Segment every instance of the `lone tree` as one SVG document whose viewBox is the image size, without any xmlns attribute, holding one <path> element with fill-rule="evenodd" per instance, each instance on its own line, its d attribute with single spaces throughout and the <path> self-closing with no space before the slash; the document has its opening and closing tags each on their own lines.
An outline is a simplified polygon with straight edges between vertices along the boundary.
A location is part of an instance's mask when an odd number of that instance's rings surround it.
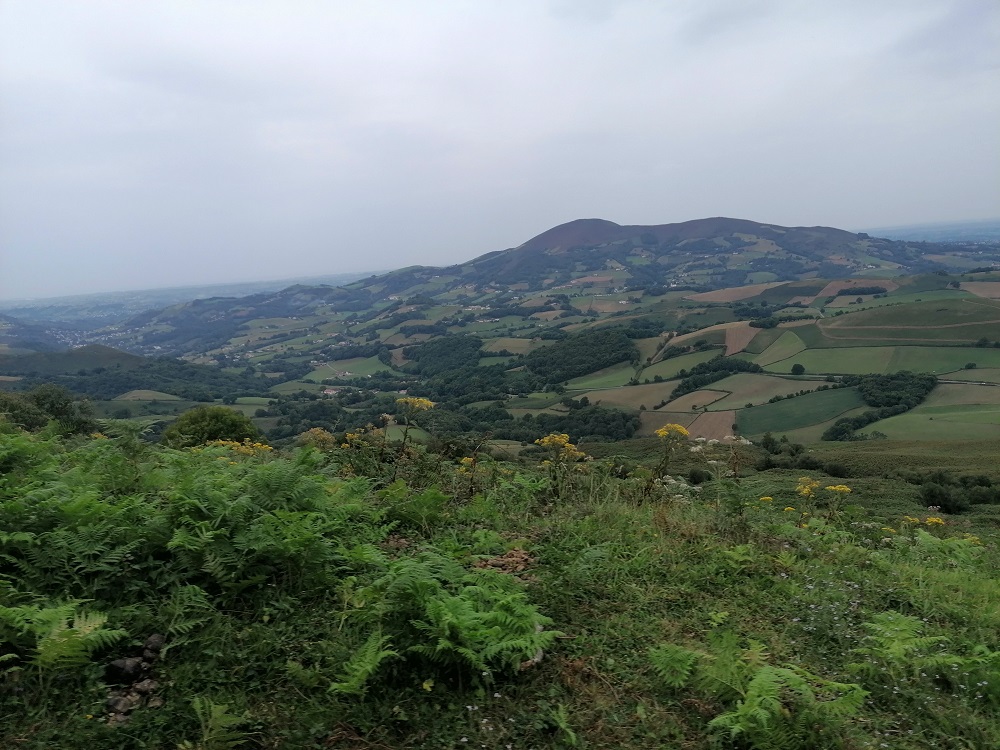
<svg viewBox="0 0 1000 750">
<path fill-rule="evenodd" d="M 260 433 L 247 416 L 235 410 L 222 406 L 199 406 L 184 413 L 163 432 L 163 443 L 172 448 L 182 448 L 195 446 L 216 440 L 229 440 L 240 441 L 259 438 Z"/>
<path fill-rule="evenodd" d="M 797 363 L 792 366 L 791 370 L 791 374 L 796 375 L 801 375 L 805 373 L 805 366 L 799 363 Z"/>
</svg>

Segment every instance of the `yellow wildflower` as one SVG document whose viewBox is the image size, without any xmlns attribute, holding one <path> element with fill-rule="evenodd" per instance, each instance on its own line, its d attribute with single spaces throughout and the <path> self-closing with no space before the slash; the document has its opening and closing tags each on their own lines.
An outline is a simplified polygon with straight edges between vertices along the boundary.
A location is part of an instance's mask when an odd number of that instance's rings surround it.
<svg viewBox="0 0 1000 750">
<path fill-rule="evenodd" d="M 90 437 L 97 440 L 107 440 L 108 436 L 100 432 L 92 433 Z"/>
<path fill-rule="evenodd" d="M 783 509 L 786 512 L 790 512 L 795 511 L 795 508 L 790 506 L 788 506 Z"/>
<path fill-rule="evenodd" d="M 921 519 L 907 515 L 901 520 L 908 523 L 921 523 Z"/>
<path fill-rule="evenodd" d="M 852 492 L 851 488 L 850 488 L 845 485 L 842 484 L 838 485 L 825 486 L 825 490 L 833 492 L 843 494 L 848 494 Z"/>
<path fill-rule="evenodd" d="M 674 423 L 668 423 L 655 431 L 655 435 L 662 439 L 667 439 L 672 437 L 681 438 L 685 438 L 689 436 L 689 432 L 684 426 Z"/>
<path fill-rule="evenodd" d="M 808 477 L 800 477 L 796 490 L 799 495 L 808 498 L 812 497 L 814 494 L 816 489 L 820 486 L 819 482 Z"/>
<path fill-rule="evenodd" d="M 945 525 L 945 521 L 939 517 L 928 517 L 924 522 L 927 526 L 936 525 Z"/>
<path fill-rule="evenodd" d="M 759 498 L 760 503 L 761 502 L 771 502 L 773 501 L 773 497 L 769 496 L 764 496 Z"/>
<path fill-rule="evenodd" d="M 897 533 L 895 529 L 885 526 L 887 527 L 882 527 L 881 531 L 885 531 L 891 533 Z"/>
</svg>

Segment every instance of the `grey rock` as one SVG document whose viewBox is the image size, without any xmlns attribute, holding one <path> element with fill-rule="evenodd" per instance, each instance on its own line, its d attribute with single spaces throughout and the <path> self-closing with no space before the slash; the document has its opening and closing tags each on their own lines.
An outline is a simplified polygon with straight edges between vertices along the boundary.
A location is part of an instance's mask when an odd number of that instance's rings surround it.
<svg viewBox="0 0 1000 750">
<path fill-rule="evenodd" d="M 129 657 L 112 661 L 108 666 L 108 671 L 110 677 L 122 679 L 126 681 L 139 677 L 143 668 L 143 664 L 142 659 L 135 657 Z"/>
<path fill-rule="evenodd" d="M 165 705 L 165 701 L 162 697 L 158 696 L 153 696 L 148 699 L 147 707 L 151 709 L 156 709 L 160 708 Z"/>
<path fill-rule="evenodd" d="M 147 638 L 144 644 L 144 649 L 154 652 L 159 652 L 165 643 L 166 638 L 163 634 L 155 633 Z"/>
<path fill-rule="evenodd" d="M 144 695 L 154 692 L 158 686 L 158 681 L 151 679 L 145 679 L 134 684 L 132 688 L 135 692 Z"/>
</svg>

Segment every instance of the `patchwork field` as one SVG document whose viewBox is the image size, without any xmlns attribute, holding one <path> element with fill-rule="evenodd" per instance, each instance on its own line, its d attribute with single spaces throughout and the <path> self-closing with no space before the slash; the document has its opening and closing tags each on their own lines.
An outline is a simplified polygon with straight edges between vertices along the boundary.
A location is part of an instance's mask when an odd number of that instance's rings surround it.
<svg viewBox="0 0 1000 750">
<path fill-rule="evenodd" d="M 574 390 L 588 390 L 604 388 L 617 388 L 626 385 L 635 374 L 635 369 L 630 363 L 621 363 L 597 371 L 589 375 L 579 377 L 568 381 L 567 388 Z"/>
<path fill-rule="evenodd" d="M 741 433 L 750 436 L 771 432 L 776 434 L 810 426 L 836 418 L 850 410 L 863 407 L 864 403 L 855 388 L 841 388 L 812 393 L 740 411 L 738 418 Z"/>
<path fill-rule="evenodd" d="M 728 356 L 744 351 L 747 346 L 758 333 L 764 329 L 751 327 L 748 320 L 734 325 L 726 329 L 725 343 L 726 347 L 725 354 Z"/>
<path fill-rule="evenodd" d="M 178 401 L 183 400 L 178 396 L 152 390 L 133 390 L 119 396 L 114 400 L 121 401 Z"/>
<path fill-rule="evenodd" d="M 666 379 L 675 377 L 683 369 L 689 369 L 697 364 L 711 360 L 720 355 L 720 350 L 716 349 L 709 350 L 683 355 L 658 362 L 643 369 L 641 378 L 652 378 L 658 375 Z"/>
<path fill-rule="evenodd" d="M 592 390 L 583 394 L 593 404 L 597 404 L 630 410 L 637 410 L 644 405 L 651 410 L 659 403 L 668 397 L 677 383 L 664 382 L 603 390 Z"/>
<path fill-rule="evenodd" d="M 733 411 L 702 412 L 688 427 L 689 432 L 692 437 L 701 437 L 720 440 L 727 436 L 734 434 L 737 412 Z"/>
<path fill-rule="evenodd" d="M 725 344 L 726 333 L 726 329 L 738 324 L 738 322 L 728 322 L 709 326 L 694 332 L 677 336 L 670 341 L 670 345 L 680 346 L 681 345 L 689 345 L 697 341 L 704 341 L 708 343 L 719 344 Z"/>
<path fill-rule="evenodd" d="M 779 325 L 777 328 L 763 329 L 749 342 L 745 349 L 746 352 L 754 354 L 761 354 L 770 346 L 774 344 L 785 332 L 785 327 Z"/>
<path fill-rule="evenodd" d="M 713 402 L 709 408 L 713 410 L 743 408 L 748 402 L 755 405 L 767 403 L 774 396 L 783 396 L 803 390 L 812 391 L 824 384 L 819 381 L 801 381 L 759 374 L 739 373 L 712 384 L 712 390 L 729 391 L 730 395 Z"/>
<path fill-rule="evenodd" d="M 953 384 L 945 383 L 937 385 L 925 400 L 925 401 L 916 408 L 922 410 L 945 406 L 968 405 L 1000 405 L 1000 387 L 971 384 Z"/>
<path fill-rule="evenodd" d="M 356 377 L 364 377 L 382 371 L 390 371 L 389 367 L 383 363 L 376 357 L 355 358 L 336 361 L 318 367 L 305 376 L 304 380 L 312 380 L 321 381 L 327 379 L 348 379 Z"/>
<path fill-rule="evenodd" d="M 710 389 L 703 389 L 686 394 L 668 403 L 665 407 L 672 411 L 683 411 L 700 409 L 709 405 L 730 395 L 728 392 Z"/>
<path fill-rule="evenodd" d="M 895 351 L 895 347 L 883 347 L 874 346 L 832 349 L 809 349 L 764 367 L 767 371 L 779 373 L 789 373 L 795 364 L 803 365 L 807 374 L 860 374 L 885 372 Z"/>
<path fill-rule="evenodd" d="M 932 407 L 921 406 L 910 412 L 877 422 L 861 432 L 868 435 L 874 432 L 882 433 L 890 439 L 967 440 L 988 440 L 1000 438 L 1000 406 L 964 405 Z"/>
<path fill-rule="evenodd" d="M 640 426 L 636 436 L 645 437 L 652 436 L 657 429 L 671 423 L 689 427 L 700 415 L 694 412 L 685 412 L 646 411 L 639 414 Z"/>
<path fill-rule="evenodd" d="M 1000 384 L 1000 368 L 978 368 L 969 370 L 963 370 L 946 375 L 948 380 L 960 380 L 980 382 L 995 383 Z"/>
<path fill-rule="evenodd" d="M 1000 349 L 991 348 L 961 347 L 896 346 L 887 371 L 892 372 L 901 370 L 924 371 L 940 374 L 961 370 L 969 363 L 974 363 L 977 367 L 992 368 L 1000 368 Z"/>
<path fill-rule="evenodd" d="M 782 282 L 770 282 L 759 284 L 755 284 L 739 287 L 716 290 L 689 295 L 687 299 L 700 302 L 733 302 L 757 296 L 771 287 L 780 286 Z"/>
<path fill-rule="evenodd" d="M 990 299 L 1000 299 L 1000 282 L 961 282 L 961 288 L 977 296 Z"/>
<path fill-rule="evenodd" d="M 912 304 L 875 308 L 825 319 L 816 325 L 824 338 L 834 340 L 865 339 L 900 341 L 974 341 L 982 337 L 995 337 L 1000 329 L 1000 301 L 967 298 L 955 300 L 917 302 Z"/>
<path fill-rule="evenodd" d="M 794 331 L 784 330 L 774 342 L 752 360 L 764 367 L 780 362 L 793 356 L 804 350 L 806 345 Z M 776 331 L 780 329 L 770 329 Z"/>
<path fill-rule="evenodd" d="M 483 348 L 483 352 L 497 352 L 505 350 L 509 351 L 513 354 L 525 354 L 534 349 L 552 342 L 542 341 L 538 339 L 517 338 L 509 337 L 498 337 L 485 342 Z"/>
</svg>

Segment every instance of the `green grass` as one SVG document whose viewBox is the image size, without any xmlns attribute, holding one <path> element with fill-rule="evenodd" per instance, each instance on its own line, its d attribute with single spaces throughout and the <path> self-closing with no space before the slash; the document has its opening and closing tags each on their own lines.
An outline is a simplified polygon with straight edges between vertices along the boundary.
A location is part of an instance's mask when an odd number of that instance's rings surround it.
<svg viewBox="0 0 1000 750">
<path fill-rule="evenodd" d="M 855 388 L 839 388 L 804 395 L 770 404 L 740 410 L 737 415 L 737 423 L 742 434 L 747 435 L 760 435 L 766 432 L 778 434 L 810 426 L 833 419 L 847 411 L 865 405 Z"/>
<path fill-rule="evenodd" d="M 1000 406 L 966 405 L 962 406 L 919 408 L 907 413 L 876 422 L 861 432 L 869 436 L 873 432 L 880 432 L 892 439 L 960 440 L 965 441 L 972 439 L 981 440 L 993 440 L 1000 439 Z"/>
<path fill-rule="evenodd" d="M 800 337 L 792 330 L 784 330 L 775 341 L 752 360 L 764 367 L 772 365 L 795 355 L 804 350 L 806 346 Z M 776 332 L 781 329 L 769 329 Z"/>
<path fill-rule="evenodd" d="M 24 478 L 0 495 L 0 523 L 6 532 L 0 570 L 13 580 L 3 593 L 5 668 L 18 667 L 16 690 L 0 690 L 0 746 L 42 750 L 202 747 L 335 748 L 681 748 L 688 750 L 737 747 L 721 724 L 739 723 L 745 748 L 922 750 L 929 747 L 988 748 L 1000 745 L 1000 692 L 996 687 L 1000 586 L 996 508 L 917 529 L 902 516 L 926 517 L 915 487 L 877 472 L 843 481 L 800 469 L 752 474 L 735 481 L 708 480 L 698 489 L 653 479 L 650 469 L 664 449 L 658 439 L 632 441 L 616 459 L 541 467 L 538 453 L 509 464 L 481 456 L 473 476 L 453 460 L 413 447 L 362 445 L 320 453 L 142 450 L 120 438 L 69 443 L 0 433 L 0 454 Z M 161 707 L 136 706 L 126 727 L 102 723 L 109 694 L 104 665 L 136 652 L 151 632 L 166 633 L 169 650 L 152 663 Z M 824 447 L 816 456 L 899 465 L 902 454 L 919 463 L 922 449 L 880 440 L 881 453 L 868 444 Z M 46 644 L 38 622 L 84 620 L 83 615 L 107 614 L 107 624 L 61 628 L 62 663 L 33 658 Z M 692 453 L 684 445 L 670 465 L 671 475 L 730 461 L 728 445 Z M 847 508 L 834 509 L 823 485 L 846 481 L 852 489 Z M 22 617 L 69 599 L 86 600 L 46 619 Z M 803 474 L 819 480 L 818 497 L 808 501 L 795 490 Z M 972 443 L 965 464 L 996 457 L 998 440 L 990 453 Z M 849 688 L 858 699 L 830 712 L 831 700 Z M 84 632 L 104 634 L 88 649 Z M 875 628 L 891 616 L 898 628 Z M 619 448 L 595 443 L 595 454 Z"/>
<path fill-rule="evenodd" d="M 675 378 L 682 369 L 691 369 L 694 365 L 711 360 L 723 352 L 719 349 L 710 349 L 705 351 L 689 353 L 657 362 L 644 368 L 640 376 L 641 379 L 651 379 L 658 375 L 665 379 Z"/>
<path fill-rule="evenodd" d="M 770 372 L 789 373 L 795 364 L 804 365 L 806 374 L 861 374 L 886 372 L 895 350 L 894 347 L 856 347 L 848 349 L 809 349 L 764 368 Z"/>
<path fill-rule="evenodd" d="M 740 373 L 711 384 L 711 389 L 729 391 L 731 395 L 712 403 L 708 410 L 712 411 L 744 408 L 747 403 L 758 405 L 767 403 L 772 397 L 789 395 L 803 390 L 812 391 L 824 384 L 818 381 L 790 379 L 758 374 Z"/>
<path fill-rule="evenodd" d="M 744 351 L 750 354 L 760 354 L 785 334 L 788 329 L 776 328 L 760 330 L 747 346 Z"/>
<path fill-rule="evenodd" d="M 116 401 L 173 401 L 182 400 L 181 397 L 172 394 L 151 390 L 133 390 L 121 395 L 117 397 Z"/>
<path fill-rule="evenodd" d="M 303 379 L 309 379 L 319 381 L 326 379 L 342 380 L 357 377 L 363 377 L 392 369 L 375 357 L 368 358 L 357 358 L 335 361 L 318 367 L 306 375 Z"/>
<path fill-rule="evenodd" d="M 627 363 L 621 363 L 597 371 L 588 375 L 572 379 L 567 384 L 568 389 L 576 391 L 584 391 L 605 388 L 614 388 L 626 385 L 635 374 L 635 368 Z"/>
<path fill-rule="evenodd" d="M 887 371 L 892 372 L 903 370 L 938 373 L 950 373 L 962 369 L 968 363 L 975 363 L 977 367 L 990 368 L 1000 368 L 1000 348 L 950 347 L 901 346 L 896 348 Z"/>
<path fill-rule="evenodd" d="M 968 370 L 963 370 L 948 374 L 946 379 L 994 383 L 1000 384 L 1000 368 L 978 368 Z"/>
</svg>

